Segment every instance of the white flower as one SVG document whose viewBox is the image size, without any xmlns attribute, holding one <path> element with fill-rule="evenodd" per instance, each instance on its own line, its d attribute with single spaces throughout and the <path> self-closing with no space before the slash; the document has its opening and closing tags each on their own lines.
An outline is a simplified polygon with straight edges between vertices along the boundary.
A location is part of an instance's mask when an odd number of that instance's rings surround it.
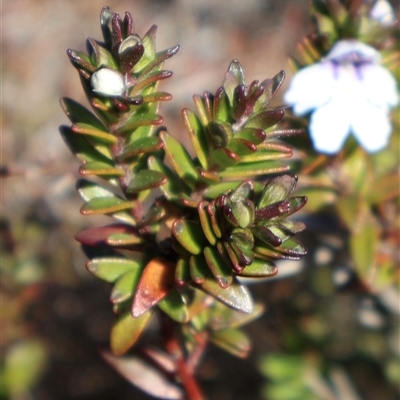
<svg viewBox="0 0 400 400">
<path fill-rule="evenodd" d="M 387 145 L 391 131 L 391 126 L 389 118 L 389 110 L 397 104 L 399 100 L 395 79 L 387 69 L 380 65 L 380 55 L 374 48 L 354 40 L 343 40 L 336 43 L 326 57 L 318 63 L 302 69 L 295 74 L 288 90 L 284 96 L 284 101 L 289 105 L 293 106 L 293 110 L 296 115 L 303 115 L 312 111 L 309 130 L 316 151 L 333 154 L 340 150 L 349 134 L 352 132 L 363 148 L 369 152 L 374 152 L 382 149 Z"/>
<path fill-rule="evenodd" d="M 377 0 L 373 6 L 370 11 L 370 18 L 377 21 L 380 24 L 385 27 L 389 27 L 393 25 L 396 20 L 395 16 L 394 11 L 390 3 L 386 0 Z"/>
<path fill-rule="evenodd" d="M 106 68 L 102 68 L 93 73 L 91 77 L 91 84 L 94 92 L 107 96 L 118 96 L 122 95 L 126 88 L 125 80 L 122 74 L 114 70 Z"/>
</svg>

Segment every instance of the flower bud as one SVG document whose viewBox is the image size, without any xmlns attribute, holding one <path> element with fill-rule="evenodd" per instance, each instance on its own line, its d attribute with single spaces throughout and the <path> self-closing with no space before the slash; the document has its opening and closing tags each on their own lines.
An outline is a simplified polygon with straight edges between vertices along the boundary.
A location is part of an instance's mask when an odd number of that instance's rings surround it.
<svg viewBox="0 0 400 400">
<path fill-rule="evenodd" d="M 98 93 L 105 96 L 121 96 L 126 89 L 125 81 L 122 74 L 116 71 L 107 68 L 103 68 L 98 70 L 92 75 L 91 80 L 91 84 L 94 92 Z"/>
</svg>

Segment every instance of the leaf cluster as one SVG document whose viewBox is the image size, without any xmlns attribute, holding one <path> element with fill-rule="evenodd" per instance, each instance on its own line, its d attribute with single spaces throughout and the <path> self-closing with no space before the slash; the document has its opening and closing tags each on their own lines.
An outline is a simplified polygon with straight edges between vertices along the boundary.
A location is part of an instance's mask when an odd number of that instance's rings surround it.
<svg viewBox="0 0 400 400">
<path fill-rule="evenodd" d="M 249 290 L 240 282 L 239 277 L 268 277 L 278 273 L 274 261 L 278 259 L 298 259 L 307 252 L 302 245 L 291 237 L 305 228 L 303 223 L 286 219 L 305 205 L 306 197 L 292 196 L 298 178 L 288 175 L 276 176 L 265 183 L 255 179 L 270 174 L 277 175 L 288 170 L 288 165 L 280 161 L 293 155 L 291 149 L 276 138 L 296 134 L 299 130 L 286 130 L 279 127 L 284 115 L 283 107 L 271 107 L 270 102 L 284 79 L 283 71 L 271 79 L 246 85 L 239 61 L 233 61 L 229 67 L 222 85 L 216 92 L 193 97 L 197 112 L 186 109 L 182 110 L 183 121 L 195 153 L 194 158 L 180 142 L 163 128 L 157 129 L 164 120 L 158 112 L 160 102 L 170 100 L 172 95 L 158 90 L 159 81 L 171 77 L 172 72 L 162 69 L 165 61 L 177 53 L 179 46 L 156 52 L 156 26 L 152 27 L 142 38 L 132 32 L 132 19 L 129 13 L 122 19 L 105 6 L 100 19 L 104 42 L 88 39 L 88 54 L 72 50 L 67 52 L 72 64 L 78 71 L 92 111 L 66 97 L 60 102 L 72 125 L 60 127 L 60 132 L 69 148 L 82 162 L 79 172 L 84 178 L 77 181 L 77 188 L 84 201 L 80 211 L 84 215 L 108 215 L 116 219 L 115 223 L 86 230 L 75 236 L 90 256 L 86 267 L 92 274 L 114 285 L 110 299 L 117 317 L 111 333 L 111 348 L 115 354 L 123 354 L 135 343 L 157 309 L 180 326 L 189 353 L 200 334 L 225 349 L 239 356 L 245 356 L 249 349 L 248 338 L 236 327 L 260 315 L 261 308 L 253 304 Z M 107 94 L 94 88 L 93 75 L 105 68 L 122 77 L 125 89 Z"/>
</svg>

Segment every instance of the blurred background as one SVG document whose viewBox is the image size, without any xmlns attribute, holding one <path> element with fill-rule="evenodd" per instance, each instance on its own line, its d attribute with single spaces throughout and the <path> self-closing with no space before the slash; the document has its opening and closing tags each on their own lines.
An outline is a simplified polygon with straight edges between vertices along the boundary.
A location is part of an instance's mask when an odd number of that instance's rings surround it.
<svg viewBox="0 0 400 400">
<path fill-rule="evenodd" d="M 72 156 L 58 133 L 59 124 L 69 124 L 59 105 L 59 97 L 67 96 L 87 105 L 76 70 L 70 64 L 65 49 L 86 51 L 86 37 L 102 39 L 98 17 L 105 4 L 122 15 L 128 10 L 134 18 L 134 30 L 142 37 L 153 24 L 158 25 L 157 44 L 159 50 L 179 44 L 180 52 L 165 64 L 165 68 L 174 72 L 173 77 L 162 83 L 162 89 L 173 94 L 174 100 L 161 106 L 168 131 L 187 143 L 180 115 L 182 107 L 193 108 L 191 95 L 218 89 L 230 62 L 235 58 L 241 62 L 248 80 L 271 78 L 283 69 L 290 79 L 287 58 L 296 52 L 296 42 L 311 30 L 308 0 L 140 0 L 103 2 L 98 0 L 15 0 L 3 2 L 2 29 L 2 187 L 1 244 L 2 376 L 8 388 L 0 391 L 0 399 L 68 400 L 149 399 L 106 366 L 97 351 L 107 346 L 113 315 L 108 299 L 110 287 L 91 276 L 84 267 L 85 258 L 74 238 L 76 232 L 102 221 L 80 215 L 81 200 L 75 190 L 79 164 Z M 346 230 L 329 214 L 310 220 L 302 240 L 310 250 L 306 259 L 281 266 L 282 277 L 252 287 L 254 297 L 267 305 L 266 313 L 247 328 L 253 340 L 254 350 L 247 360 L 239 360 L 211 346 L 198 372 L 199 380 L 210 399 L 226 400 L 275 399 L 372 399 L 399 399 L 399 315 L 396 296 L 382 303 L 366 293 L 357 283 L 346 264 Z M 287 83 L 274 101 L 279 105 Z M 345 393 L 347 397 L 334 397 L 336 393 Z"/>
</svg>

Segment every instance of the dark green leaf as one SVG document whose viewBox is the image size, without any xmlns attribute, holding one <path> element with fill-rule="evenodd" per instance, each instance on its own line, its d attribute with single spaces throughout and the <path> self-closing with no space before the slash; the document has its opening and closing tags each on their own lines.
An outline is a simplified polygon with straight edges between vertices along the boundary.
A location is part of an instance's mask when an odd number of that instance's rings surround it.
<svg viewBox="0 0 400 400">
<path fill-rule="evenodd" d="M 134 175 L 127 189 L 127 193 L 137 193 L 149 189 L 155 188 L 161 186 L 167 182 L 167 177 L 162 173 L 158 171 L 147 169 L 141 169 L 138 174 Z"/>
</svg>

